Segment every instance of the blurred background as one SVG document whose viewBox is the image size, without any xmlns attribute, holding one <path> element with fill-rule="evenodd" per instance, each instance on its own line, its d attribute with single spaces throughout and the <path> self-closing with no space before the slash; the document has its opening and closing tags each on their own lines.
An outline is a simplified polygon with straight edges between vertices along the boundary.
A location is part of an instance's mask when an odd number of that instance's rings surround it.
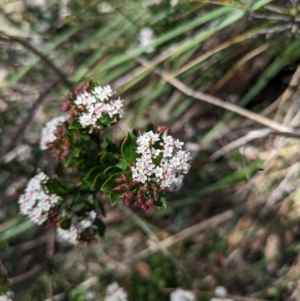
<svg viewBox="0 0 300 301">
<path fill-rule="evenodd" d="M 170 292 L 179 287 L 195 291 L 198 300 L 210 300 L 216 287 L 221 285 L 227 288 L 230 298 L 237 301 L 279 300 L 300 301 L 300 206 L 300 162 L 298 129 L 300 125 L 300 66 L 300 3 L 296 0 L 176 0 L 89 0 L 0 0 L 0 272 L 2 289 L 11 291 L 14 300 L 103 300 L 107 285 L 115 281 L 128 292 L 129 300 L 138 301 L 170 300 Z M 168 126 L 175 137 L 183 141 L 193 157 L 192 167 L 180 191 L 168 195 L 168 208 L 152 208 L 146 212 L 133 211 L 123 206 L 113 208 L 106 203 L 106 236 L 94 244 L 75 247 L 53 243 L 53 233 L 43 226 L 36 226 L 19 214 L 17 201 L 29 179 L 41 168 L 46 172 L 53 172 L 54 163 L 48 154 L 39 150 L 39 132 L 47 121 L 60 114 L 60 106 L 70 89 L 79 88 L 90 78 L 101 84 L 111 84 L 125 100 L 126 117 L 115 129 L 120 137 L 133 128 L 143 130 L 149 123 Z M 295 137 L 275 132 L 295 132 Z"/>
</svg>

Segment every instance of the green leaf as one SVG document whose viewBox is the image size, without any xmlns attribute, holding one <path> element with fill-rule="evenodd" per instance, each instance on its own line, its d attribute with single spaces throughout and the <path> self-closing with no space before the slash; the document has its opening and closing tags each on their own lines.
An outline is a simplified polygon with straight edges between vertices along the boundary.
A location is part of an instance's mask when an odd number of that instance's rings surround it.
<svg viewBox="0 0 300 301">
<path fill-rule="evenodd" d="M 73 163 L 77 161 L 78 161 L 79 156 L 82 149 L 81 147 L 74 147 L 69 154 L 66 159 L 64 163 L 66 167 L 67 166 L 68 166 Z"/>
<path fill-rule="evenodd" d="M 98 234 L 102 237 L 104 237 L 105 231 L 105 225 L 100 218 L 96 218 L 94 224 L 95 222 L 96 227 L 97 225 L 97 230 Z"/>
<path fill-rule="evenodd" d="M 100 190 L 105 181 L 106 181 L 107 177 L 104 173 L 100 174 L 94 179 L 93 184 L 91 187 L 92 190 L 96 190 L 96 191 Z"/>
<path fill-rule="evenodd" d="M 118 163 L 116 165 L 114 165 L 124 171 L 128 169 L 128 165 L 126 161 L 122 161 Z"/>
<path fill-rule="evenodd" d="M 111 152 L 106 152 L 101 156 L 100 161 L 104 166 L 111 166 L 116 164 L 116 158 L 115 158 L 113 153 Z"/>
<path fill-rule="evenodd" d="M 108 168 L 104 170 L 104 174 L 106 175 L 110 175 L 115 174 L 122 171 L 123 170 L 116 166 L 111 166 L 109 167 Z"/>
<path fill-rule="evenodd" d="M 87 181 L 93 182 L 99 174 L 103 174 L 105 169 L 103 166 L 95 166 L 91 168 L 87 173 L 86 178 L 85 176 L 84 180 Z"/>
<path fill-rule="evenodd" d="M 75 144 L 77 139 L 76 131 L 74 130 L 69 130 L 68 133 L 69 138 L 72 144 Z"/>
<path fill-rule="evenodd" d="M 125 175 L 129 177 L 132 174 L 129 172 L 119 172 L 115 174 L 114 174 L 107 179 L 103 185 L 102 184 L 101 190 L 105 192 L 111 193 L 114 188 L 118 185 L 120 184 L 115 181 L 115 180 L 123 175 Z"/>
<path fill-rule="evenodd" d="M 101 149 L 107 150 L 106 149 L 108 145 L 109 145 L 111 141 L 107 138 L 106 138 L 102 140 L 101 139 L 100 145 Z"/>
<path fill-rule="evenodd" d="M 82 126 L 77 119 L 74 119 L 69 125 L 69 129 L 82 129 Z"/>
<path fill-rule="evenodd" d="M 166 198 L 165 195 L 160 195 L 159 199 L 157 199 L 159 200 L 155 202 L 155 205 L 159 207 L 163 207 L 166 208 L 167 206 L 166 202 Z"/>
<path fill-rule="evenodd" d="M 121 201 L 120 194 L 121 193 L 111 192 L 109 196 L 110 197 L 110 201 L 112 206 L 115 205 Z"/>
<path fill-rule="evenodd" d="M 71 218 L 69 217 L 63 217 L 62 219 L 61 217 L 60 224 L 60 228 L 65 229 L 63 230 L 68 230 L 70 228 L 71 224 Z"/>
<path fill-rule="evenodd" d="M 128 133 L 122 144 L 121 148 L 121 152 L 123 157 L 128 164 L 130 166 L 134 165 L 136 161 L 137 157 L 137 155 L 136 151 L 137 145 L 136 140 L 137 140 L 136 136 L 132 133 Z"/>
<path fill-rule="evenodd" d="M 105 114 L 101 116 L 100 120 L 100 124 L 105 127 L 109 126 L 112 121 L 112 118 L 107 114 Z"/>
<path fill-rule="evenodd" d="M 73 203 L 74 203 L 80 198 L 81 194 L 78 192 L 76 192 L 73 196 Z"/>
<path fill-rule="evenodd" d="M 84 193 L 89 193 L 91 189 L 91 187 L 93 184 L 92 182 L 86 181 L 82 183 L 79 188 L 78 191 L 83 194 Z"/>
<path fill-rule="evenodd" d="M 75 212 L 77 216 L 81 217 L 85 215 L 87 211 L 90 211 L 91 209 L 89 204 L 85 203 L 80 203 L 82 204 L 78 204 L 73 207 L 73 211 Z"/>
<path fill-rule="evenodd" d="M 57 178 L 52 178 L 54 179 L 49 179 L 46 185 L 46 186 L 49 190 L 50 193 L 54 193 L 60 195 L 64 195 L 70 193 L 74 186 L 71 184 L 63 182 Z"/>
</svg>

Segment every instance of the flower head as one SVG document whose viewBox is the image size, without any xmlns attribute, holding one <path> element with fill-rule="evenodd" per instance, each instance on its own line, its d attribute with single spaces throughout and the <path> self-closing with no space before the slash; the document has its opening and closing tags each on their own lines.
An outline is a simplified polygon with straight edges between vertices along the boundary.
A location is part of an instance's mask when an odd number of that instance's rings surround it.
<svg viewBox="0 0 300 301">
<path fill-rule="evenodd" d="M 64 242 L 73 245 L 77 245 L 81 240 L 88 241 L 92 239 L 94 233 L 94 229 L 93 224 L 97 214 L 94 210 L 91 211 L 86 213 L 86 216 L 79 218 L 81 219 L 73 217 L 72 224 L 69 229 L 63 229 L 59 227 L 57 229 L 57 241 L 62 242 Z"/>
<path fill-rule="evenodd" d="M 101 125 L 106 126 L 106 125 L 115 121 L 115 119 L 121 119 L 124 115 L 123 104 L 123 100 L 119 98 L 117 99 L 111 99 L 116 92 L 108 85 L 102 87 L 95 84 L 91 82 L 90 84 L 86 84 L 83 89 L 70 93 L 65 102 L 62 108 L 64 111 L 68 111 L 72 117 L 76 117 L 83 128 L 89 128 L 90 132 L 94 129 L 99 129 Z"/>
<path fill-rule="evenodd" d="M 172 190 L 174 185 L 176 186 L 181 184 L 183 175 L 184 175 L 189 171 L 191 158 L 188 151 L 182 150 L 183 143 L 178 140 L 174 140 L 172 136 L 164 135 L 151 131 L 145 133 L 137 138 L 137 152 L 139 155 L 134 166 L 131 167 L 132 177 L 135 181 L 143 183 L 150 182 L 154 182 L 158 184 L 160 188 Z"/>
<path fill-rule="evenodd" d="M 171 293 L 170 298 L 171 301 L 195 301 L 196 299 L 195 294 L 193 292 L 184 290 L 180 288 L 177 288 L 176 290 Z"/>
<path fill-rule="evenodd" d="M 12 299 L 6 295 L 2 294 L 1 296 L 0 294 L 0 301 L 12 301 Z"/>
<path fill-rule="evenodd" d="M 34 177 L 29 181 L 25 190 L 25 193 L 21 195 L 19 199 L 20 211 L 22 214 L 26 215 L 34 222 L 38 224 L 42 224 L 44 222 L 48 219 L 52 209 L 54 208 L 56 204 L 59 200 L 59 196 L 55 194 L 50 194 L 46 186 L 45 185 L 49 178 L 43 173 L 40 173 Z"/>
<path fill-rule="evenodd" d="M 62 125 L 62 123 L 66 121 L 66 117 L 64 116 L 59 116 L 61 117 L 56 117 L 47 122 L 45 126 L 42 130 L 41 133 L 40 148 L 43 150 L 48 149 L 50 144 L 52 144 L 57 138 L 57 132 L 58 128 Z"/>
<path fill-rule="evenodd" d="M 115 282 L 114 282 L 107 287 L 106 294 L 104 301 L 127 301 L 127 294 L 124 290 L 123 288 L 119 287 L 119 285 Z"/>
<path fill-rule="evenodd" d="M 209 300 L 212 301 L 234 301 L 234 300 L 227 298 L 226 297 L 227 293 L 227 289 L 225 287 L 221 286 L 217 286 L 215 290 L 215 294 L 217 297 L 218 298 L 213 298 Z"/>
<path fill-rule="evenodd" d="M 148 45 L 152 43 L 154 39 L 154 33 L 152 28 L 150 27 L 142 27 L 138 34 L 138 39 L 141 47 L 147 46 Z M 148 53 L 150 53 L 154 51 L 154 46 L 150 47 L 145 51 Z"/>
<path fill-rule="evenodd" d="M 70 228 L 66 230 L 61 228 L 57 228 L 57 233 L 56 231 L 57 237 L 57 241 L 60 242 L 65 242 L 72 245 L 76 245 L 79 243 L 78 236 L 78 230 L 75 225 L 71 225 L 71 227 Z"/>
</svg>

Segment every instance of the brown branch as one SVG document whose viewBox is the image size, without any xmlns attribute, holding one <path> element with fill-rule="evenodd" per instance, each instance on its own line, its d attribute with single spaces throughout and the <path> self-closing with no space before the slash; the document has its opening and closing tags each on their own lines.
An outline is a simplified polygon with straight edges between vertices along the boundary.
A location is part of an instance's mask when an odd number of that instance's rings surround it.
<svg viewBox="0 0 300 301">
<path fill-rule="evenodd" d="M 39 273 L 44 267 L 43 265 L 35 265 L 31 270 L 13 278 L 9 278 L 8 281 L 11 284 L 15 284 L 21 282 L 30 278 Z"/>
<path fill-rule="evenodd" d="M 295 137 L 300 138 L 300 134 L 296 132 L 293 128 L 278 123 L 258 114 L 243 108 L 236 105 L 222 100 L 213 96 L 194 90 L 190 88 L 170 74 L 157 68 L 155 68 L 153 72 L 160 76 L 164 80 L 179 90 L 184 94 L 188 96 L 205 102 L 232 112 L 252 120 L 267 127 L 272 129 L 277 132 L 281 133 L 284 137 L 287 133 L 291 134 Z M 136 59 L 144 66 L 152 66 L 149 62 L 143 58 Z"/>
<path fill-rule="evenodd" d="M 50 84 L 45 90 L 41 92 L 37 99 L 34 102 L 30 108 L 28 108 L 26 116 L 17 127 L 15 131 L 11 136 L 9 142 L 5 145 L 0 153 L 0 165 L 4 163 L 4 156 L 10 151 L 11 151 L 14 146 L 23 134 L 32 119 L 34 114 L 38 108 L 45 99 L 46 96 L 51 92 L 54 87 L 60 83 L 60 80 L 57 80 L 57 81 Z"/>
<path fill-rule="evenodd" d="M 241 206 L 234 209 L 225 211 L 201 222 L 185 229 L 174 235 L 160 241 L 159 240 L 159 245 L 164 248 L 168 248 L 191 237 L 191 236 L 196 235 L 212 227 L 216 227 L 222 223 L 227 221 L 238 214 L 244 213 L 247 208 L 244 204 Z M 159 251 L 161 249 L 155 244 L 151 243 L 151 239 L 148 242 L 150 246 L 140 251 L 130 255 L 123 259 L 123 263 L 128 264 L 144 258 L 155 252 Z"/>
<path fill-rule="evenodd" d="M 70 89 L 74 88 L 73 87 L 73 84 L 68 80 L 61 70 L 59 70 L 51 60 L 44 54 L 39 51 L 33 46 L 30 43 L 23 39 L 13 36 L 8 35 L 3 33 L 0 34 L 6 38 L 0 38 L 2 40 L 6 41 L 7 39 L 18 43 L 22 45 L 33 53 L 35 54 L 43 61 L 56 73 L 64 84 L 65 85 Z"/>
</svg>

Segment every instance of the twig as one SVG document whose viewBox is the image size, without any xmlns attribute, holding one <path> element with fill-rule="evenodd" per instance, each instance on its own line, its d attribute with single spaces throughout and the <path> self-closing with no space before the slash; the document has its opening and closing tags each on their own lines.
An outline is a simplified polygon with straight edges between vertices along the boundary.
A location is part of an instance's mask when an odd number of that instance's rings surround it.
<svg viewBox="0 0 300 301">
<path fill-rule="evenodd" d="M 7 38 L 5 39 L 0 37 L 0 39 L 6 41 L 4 40 L 8 39 L 12 41 L 17 42 L 21 44 L 26 48 L 35 54 L 51 68 L 60 78 L 63 83 L 70 89 L 74 88 L 73 87 L 73 84 L 68 80 L 61 70 L 59 70 L 51 60 L 45 55 L 39 51 L 33 46 L 25 40 L 22 39 L 17 37 L 8 35 L 3 33 L 0 34 L 5 37 Z"/>
<path fill-rule="evenodd" d="M 268 301 L 265 299 L 261 299 L 250 297 L 243 297 L 238 295 L 228 294 L 227 293 L 226 297 L 234 299 L 236 301 Z M 212 292 L 211 292 L 203 290 L 194 290 L 193 292 L 197 294 L 198 295 L 204 295 L 208 297 L 213 297 L 216 295 Z M 166 288 L 162 291 L 165 292 L 169 294 L 173 291 L 174 291 L 174 289 Z M 219 300 L 229 300 L 224 298 L 225 299 L 216 299 Z"/>
<path fill-rule="evenodd" d="M 215 97 L 192 89 L 187 86 L 182 82 L 175 78 L 170 74 L 157 68 L 153 71 L 167 82 L 172 85 L 179 90 L 184 94 L 188 96 L 208 103 L 222 108 L 252 120 L 263 125 L 268 127 L 280 133 L 290 133 L 296 135 L 294 136 L 300 138 L 300 134 L 296 133 L 293 128 L 289 127 L 273 121 L 267 118 L 243 108 L 231 103 L 227 102 Z M 136 58 L 142 65 L 147 66 L 149 65 L 149 62 L 143 58 Z"/>
<path fill-rule="evenodd" d="M 43 265 L 35 265 L 31 270 L 13 278 L 8 279 L 8 282 L 11 284 L 15 284 L 23 281 L 26 280 L 39 273 L 44 267 Z"/>
<path fill-rule="evenodd" d="M 160 240 L 157 237 L 151 230 L 144 221 L 135 214 L 131 210 L 126 207 L 120 207 L 120 209 L 124 212 L 138 224 L 141 228 L 148 236 L 151 242 L 155 244 L 156 248 L 159 248 L 164 254 L 168 256 L 178 269 L 179 268 L 192 283 L 194 280 L 184 266 L 177 260 L 176 259 L 165 246 L 161 244 Z"/>
<path fill-rule="evenodd" d="M 53 228 L 49 228 L 46 235 L 47 235 L 47 245 L 46 256 L 48 263 L 48 265 L 52 265 L 54 263 L 52 263 L 54 255 L 55 245 L 55 229 Z M 49 276 L 45 285 L 46 285 L 46 294 L 49 299 L 52 300 L 53 296 L 52 281 L 52 275 L 49 275 Z"/>
<path fill-rule="evenodd" d="M 28 108 L 26 116 L 17 127 L 15 131 L 11 136 L 9 142 L 5 145 L 0 153 L 0 165 L 3 164 L 3 157 L 13 148 L 15 144 L 23 134 L 25 130 L 31 121 L 35 112 L 45 99 L 46 96 L 51 92 L 54 87 L 60 83 L 60 80 L 58 80 L 48 85 L 48 86 L 45 90 L 41 92 L 37 99 L 35 100 L 30 108 Z"/>
<path fill-rule="evenodd" d="M 98 283 L 99 279 L 97 276 L 94 276 L 90 278 L 79 284 L 77 287 L 82 288 L 84 290 L 86 290 L 91 287 Z M 43 301 L 56 301 L 63 300 L 65 297 L 65 293 L 60 293 L 60 294 L 53 296 L 52 300 L 51 298 L 48 298 Z"/>
<path fill-rule="evenodd" d="M 165 239 L 160 241 L 159 245 L 165 247 L 163 248 L 168 248 L 177 243 L 182 241 L 207 229 L 211 227 L 215 227 L 224 222 L 225 222 L 238 214 L 242 213 L 248 208 L 244 205 L 240 206 L 240 207 L 230 210 L 225 211 L 212 217 L 205 220 L 197 224 L 187 228 L 176 234 Z M 132 254 L 125 258 L 124 261 L 126 263 L 130 263 L 139 259 L 142 259 L 159 250 L 158 246 L 151 246 L 137 253 Z"/>
<path fill-rule="evenodd" d="M 279 120 L 279 110 L 285 102 L 286 102 L 291 99 L 294 94 L 296 91 L 300 81 L 300 64 L 292 76 L 292 77 L 287 88 L 286 88 L 284 92 L 280 97 L 279 109 L 278 109 L 274 118 L 276 121 Z M 284 119 L 283 123 L 286 124 L 288 124 L 287 115 Z"/>
</svg>

